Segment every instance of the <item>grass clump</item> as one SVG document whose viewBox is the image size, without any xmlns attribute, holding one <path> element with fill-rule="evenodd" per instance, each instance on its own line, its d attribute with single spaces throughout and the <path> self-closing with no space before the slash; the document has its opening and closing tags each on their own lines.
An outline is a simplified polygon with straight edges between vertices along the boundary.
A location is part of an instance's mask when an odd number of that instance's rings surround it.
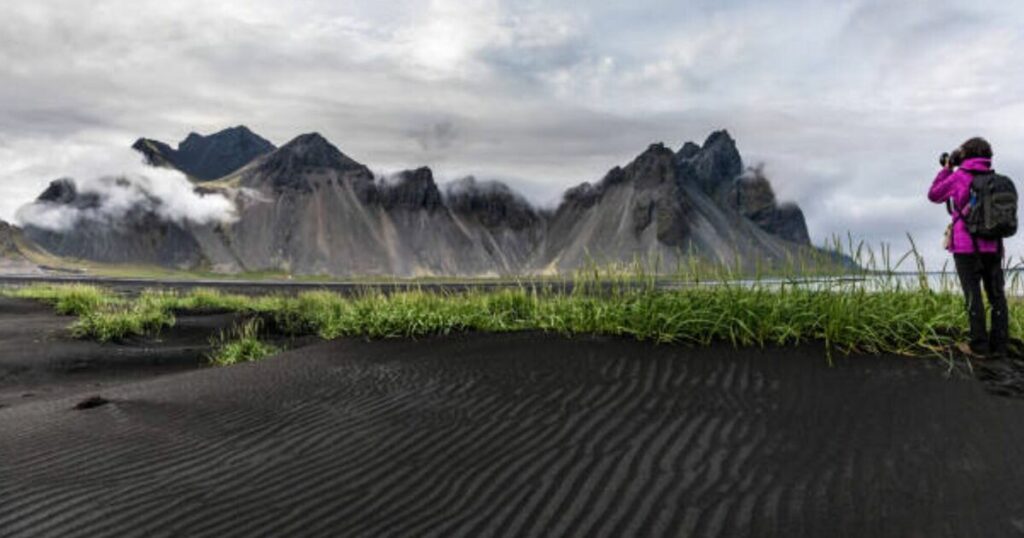
<svg viewBox="0 0 1024 538">
<path fill-rule="evenodd" d="M 252 298 L 241 295 L 228 294 L 212 288 L 196 288 L 183 295 L 169 294 L 173 303 L 172 308 L 186 311 L 205 310 L 245 311 L 253 306 Z"/>
<path fill-rule="evenodd" d="M 38 300 L 51 304 L 58 314 L 80 316 L 95 312 L 106 306 L 118 303 L 120 299 L 111 292 L 92 285 L 76 284 L 61 285 L 47 284 L 39 284 L 6 291 L 6 295 L 13 297 Z"/>
<path fill-rule="evenodd" d="M 141 299 L 133 302 L 90 312 L 83 315 L 71 326 L 72 335 L 77 338 L 97 340 L 101 342 L 120 341 L 132 336 L 155 335 L 165 328 L 172 327 L 176 321 L 174 315 L 160 303 L 150 302 Z"/>
<path fill-rule="evenodd" d="M 208 358 L 212 365 L 226 366 L 244 362 L 256 361 L 277 353 L 279 349 L 272 345 L 262 342 L 259 337 L 261 329 L 261 323 L 259 319 L 252 319 L 239 326 L 235 327 L 230 334 L 221 333 L 218 338 L 211 342 L 213 349 Z"/>
</svg>

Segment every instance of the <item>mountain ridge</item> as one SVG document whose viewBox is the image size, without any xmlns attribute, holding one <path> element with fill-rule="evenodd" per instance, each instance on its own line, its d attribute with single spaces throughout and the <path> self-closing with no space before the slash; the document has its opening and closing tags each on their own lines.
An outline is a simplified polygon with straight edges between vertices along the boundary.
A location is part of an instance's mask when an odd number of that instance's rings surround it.
<svg viewBox="0 0 1024 538">
<path fill-rule="evenodd" d="M 669 265 L 696 256 L 715 262 L 749 268 L 761 263 L 778 264 L 811 249 L 803 214 L 795 204 L 779 204 L 761 169 L 745 169 L 734 139 L 726 130 L 712 132 L 701 146 L 688 141 L 676 152 L 662 143 L 651 144 L 627 164 L 613 167 L 596 183 L 585 182 L 566 190 L 555 210 L 539 210 L 506 184 L 467 177 L 440 188 L 427 166 L 382 176 L 350 157 L 317 132 L 299 135 L 280 148 L 254 156 L 224 176 L 196 186 L 197 194 L 229 196 L 239 213 L 234 221 L 211 224 L 153 222 L 147 215 L 130 213 L 116 228 L 88 222 L 71 230 L 55 231 L 26 226 L 26 235 L 53 253 L 109 262 L 139 261 L 181 268 L 211 268 L 225 272 L 277 270 L 301 274 L 422 276 L 427 275 L 477 276 L 545 273 L 572 270 L 590 263 L 628 263 L 637 259 L 658 259 Z M 94 193 L 76 191 L 73 179 L 56 180 L 35 202 L 75 209 L 103 203 Z M 205 138 L 191 135 L 182 144 L 199 145 Z"/>
<path fill-rule="evenodd" d="M 142 154 L 149 165 L 171 168 L 179 170 L 195 181 L 212 181 L 236 171 L 258 157 L 272 152 L 277 149 L 271 142 L 254 133 L 247 126 L 239 125 L 205 136 L 192 132 L 174 148 L 161 141 L 145 138 L 138 139 L 131 147 Z"/>
</svg>

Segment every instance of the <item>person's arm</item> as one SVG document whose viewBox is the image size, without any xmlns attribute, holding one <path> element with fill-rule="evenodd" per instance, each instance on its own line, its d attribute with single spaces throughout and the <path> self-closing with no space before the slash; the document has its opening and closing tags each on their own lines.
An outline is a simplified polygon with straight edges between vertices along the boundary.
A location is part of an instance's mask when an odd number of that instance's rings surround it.
<svg viewBox="0 0 1024 538">
<path fill-rule="evenodd" d="M 931 202 L 938 203 L 945 203 L 954 193 L 954 188 L 956 183 L 954 171 L 944 166 L 939 172 L 934 180 L 928 193 L 928 197 Z"/>
</svg>

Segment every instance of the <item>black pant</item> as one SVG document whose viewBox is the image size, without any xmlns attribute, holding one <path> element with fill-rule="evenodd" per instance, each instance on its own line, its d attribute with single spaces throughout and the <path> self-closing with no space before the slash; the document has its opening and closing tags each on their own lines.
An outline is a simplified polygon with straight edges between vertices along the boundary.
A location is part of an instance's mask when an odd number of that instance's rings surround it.
<svg viewBox="0 0 1024 538">
<path fill-rule="evenodd" d="M 954 260 L 959 279 L 964 292 L 970 323 L 970 345 L 973 350 L 983 352 L 1005 353 L 1008 340 L 1008 308 L 1004 289 L 1005 285 L 1001 254 L 954 254 Z M 991 309 L 991 332 L 986 332 L 986 315 L 981 293 L 982 284 Z"/>
</svg>

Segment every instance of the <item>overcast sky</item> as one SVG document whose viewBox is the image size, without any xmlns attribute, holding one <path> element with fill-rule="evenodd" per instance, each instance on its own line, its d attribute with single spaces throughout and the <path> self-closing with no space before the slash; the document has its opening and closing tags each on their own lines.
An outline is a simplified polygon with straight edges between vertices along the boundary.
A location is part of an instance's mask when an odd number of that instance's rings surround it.
<svg viewBox="0 0 1024 538">
<path fill-rule="evenodd" d="M 117 173 L 133 140 L 143 135 L 175 144 L 192 130 L 203 134 L 242 123 L 279 145 L 302 132 L 319 131 L 352 157 L 382 172 L 429 164 L 442 181 L 468 173 L 505 180 L 539 203 L 554 203 L 566 186 L 599 179 L 613 165 L 624 164 L 655 140 L 677 147 L 687 140 L 702 141 L 712 129 L 728 128 L 749 165 L 763 162 L 779 196 L 802 205 L 815 243 L 837 232 L 905 247 L 904 233 L 911 231 L 936 266 L 944 259 L 938 247 L 946 216 L 924 198 L 940 153 L 979 133 L 992 140 L 1000 170 L 1024 179 L 1024 4 L 1014 1 L 954 0 L 614 0 L 597 2 L 462 0 L 409 1 L 149 0 L 4 0 L 0 6 L 0 216 L 8 221 L 54 177 Z M 1010 255 L 1024 255 L 1024 241 L 1009 244 Z"/>
</svg>

